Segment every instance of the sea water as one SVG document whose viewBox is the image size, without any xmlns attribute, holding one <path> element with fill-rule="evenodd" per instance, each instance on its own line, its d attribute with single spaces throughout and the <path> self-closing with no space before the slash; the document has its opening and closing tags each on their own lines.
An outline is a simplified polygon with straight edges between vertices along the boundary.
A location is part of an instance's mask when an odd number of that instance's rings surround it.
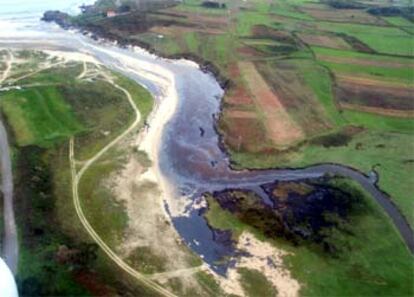
<svg viewBox="0 0 414 297">
<path fill-rule="evenodd" d="M 40 19 L 45 11 L 50 10 L 58 10 L 72 14 L 76 14 L 80 12 L 79 6 L 83 4 L 91 4 L 95 2 L 95 0 L 0 0 L 0 37 L 4 38 L 11 37 L 22 37 L 27 36 L 33 37 L 41 35 L 44 31 L 41 27 L 45 25 L 41 23 Z"/>
<path fill-rule="evenodd" d="M 59 10 L 73 14 L 79 13 L 80 11 L 79 6 L 83 4 L 90 4 L 94 2 L 94 0 L 0 0 L 0 18 L 27 18 L 34 17 L 38 18 L 42 15 L 44 11 L 49 10 Z"/>
</svg>

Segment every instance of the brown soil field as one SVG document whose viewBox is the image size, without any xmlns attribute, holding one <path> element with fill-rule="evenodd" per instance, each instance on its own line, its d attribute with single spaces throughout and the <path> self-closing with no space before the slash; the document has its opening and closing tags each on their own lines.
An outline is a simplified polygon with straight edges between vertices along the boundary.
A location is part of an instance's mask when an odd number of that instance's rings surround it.
<svg viewBox="0 0 414 297">
<path fill-rule="evenodd" d="M 201 26 L 196 24 L 193 25 L 195 26 L 179 26 L 175 25 L 169 26 L 156 26 L 152 27 L 149 31 L 155 33 L 164 35 L 169 36 L 179 36 L 184 33 L 192 33 L 197 32 L 210 34 L 215 35 L 222 34 L 224 31 L 221 29 L 206 27 Z"/>
<path fill-rule="evenodd" d="M 348 35 L 344 34 L 343 37 L 343 38 L 347 43 L 351 45 L 354 50 L 360 52 L 374 54 L 375 52 L 375 50 L 374 50 L 365 43 L 363 42 L 359 39 L 353 36 Z"/>
<path fill-rule="evenodd" d="M 153 33 L 161 34 L 167 36 L 174 36 L 179 32 L 181 33 L 194 32 L 194 28 L 178 26 L 167 26 L 169 27 L 163 26 L 153 26 L 149 31 Z"/>
<path fill-rule="evenodd" d="M 241 105 L 245 105 L 249 106 L 253 105 L 253 101 L 245 87 L 243 81 L 237 80 L 241 75 L 240 70 L 237 63 L 232 63 L 228 69 L 229 77 L 232 77 L 234 81 L 234 85 L 232 85 L 231 89 L 227 91 L 225 98 L 225 103 L 238 106 Z"/>
<path fill-rule="evenodd" d="M 406 114 L 404 113 L 414 111 L 414 99 L 413 101 L 414 88 L 395 87 L 379 85 L 375 85 L 375 87 L 369 84 L 359 84 L 352 82 L 348 82 L 340 81 L 335 88 L 335 96 L 338 101 L 343 106 L 343 104 L 360 106 L 362 107 L 377 108 L 394 111 L 395 112 L 390 112 L 396 114 L 395 111 L 404 111 L 400 114 Z"/>
<path fill-rule="evenodd" d="M 240 62 L 239 65 L 241 72 L 254 98 L 254 102 L 261 112 L 263 116 L 263 121 L 267 131 L 267 135 L 273 142 L 276 146 L 283 147 L 287 147 L 297 141 L 303 139 L 304 135 L 300 127 L 291 117 L 288 113 L 277 95 L 271 90 L 266 82 L 257 70 L 254 64 L 250 62 Z"/>
<path fill-rule="evenodd" d="M 382 80 L 379 78 L 371 76 L 359 76 L 344 74 L 339 74 L 335 73 L 335 75 L 336 79 L 339 84 L 348 83 L 353 83 L 357 85 L 362 85 L 374 87 L 381 87 L 394 88 L 392 87 L 403 88 L 412 87 L 412 85 L 403 82 L 386 80 Z"/>
<path fill-rule="evenodd" d="M 205 26 L 214 28 L 219 27 L 227 27 L 229 24 L 229 19 L 227 15 L 221 14 L 210 14 L 181 11 L 175 9 L 167 10 L 167 14 L 171 19 L 171 15 L 170 11 L 174 11 L 174 15 L 177 19 L 182 21 L 183 19 L 187 22 L 196 25 L 201 26 Z"/>
<path fill-rule="evenodd" d="M 251 98 L 248 93 L 243 86 L 239 85 L 227 92 L 229 93 L 226 95 L 225 102 L 230 104 L 233 105 L 252 105 L 253 103 L 252 99 Z"/>
<path fill-rule="evenodd" d="M 257 25 L 253 27 L 252 32 L 252 36 L 253 36 L 257 38 L 268 38 L 281 42 L 285 43 L 294 44 L 296 43 L 295 38 L 290 34 L 286 32 L 270 28 L 264 25 Z"/>
<path fill-rule="evenodd" d="M 257 50 L 252 47 L 248 46 L 244 46 L 237 49 L 237 53 L 243 58 L 240 60 L 244 60 L 244 58 L 248 58 L 251 59 L 263 57 L 266 55 L 262 52 Z"/>
<path fill-rule="evenodd" d="M 144 33 L 150 29 L 155 26 L 159 26 L 168 27 L 173 25 L 183 27 L 194 27 L 194 24 L 188 23 L 186 19 L 182 18 L 178 18 L 162 16 L 156 14 L 154 15 L 152 14 L 144 15 L 138 12 L 134 12 L 123 17 L 122 22 L 117 18 L 106 18 L 102 20 L 95 24 L 92 24 L 92 28 L 102 30 L 104 30 L 106 33 L 117 34 L 124 37 L 135 34 Z"/>
<path fill-rule="evenodd" d="M 156 26 L 150 30 L 162 34 L 162 31 L 164 31 L 168 34 L 174 33 L 173 36 L 180 33 L 185 32 L 203 32 L 213 34 L 222 34 L 225 30 L 229 24 L 228 17 L 221 15 L 213 15 L 197 14 L 186 12 L 178 11 L 171 13 L 171 11 L 157 11 L 159 12 L 148 14 L 155 20 L 167 22 L 172 21 L 174 25 L 168 26 Z"/>
<path fill-rule="evenodd" d="M 291 117 L 294 117 L 296 123 L 300 126 L 302 131 L 308 136 L 313 136 L 325 132 L 333 127 L 327 117 L 323 107 L 312 91 L 306 85 L 301 76 L 301 69 L 298 69 L 296 65 L 287 61 L 281 61 L 276 63 L 256 62 L 257 69 L 270 87 L 278 96 L 280 101 Z"/>
<path fill-rule="evenodd" d="M 209 15 L 203 15 L 191 13 L 184 14 L 190 22 L 196 23 L 205 25 L 213 27 L 222 26 L 220 27 L 225 27 L 229 25 L 229 19 L 227 16 L 219 15 L 213 15 L 215 16 Z"/>
<path fill-rule="evenodd" d="M 406 111 L 402 110 L 388 109 L 377 107 L 364 106 L 352 104 L 344 103 L 340 103 L 341 108 L 350 110 L 359 111 L 381 115 L 388 116 L 403 118 L 414 118 L 414 111 L 412 110 Z"/>
<path fill-rule="evenodd" d="M 339 13 L 337 9 L 328 8 L 330 7 L 312 8 L 308 7 L 301 10 L 318 20 L 323 20 L 335 22 L 356 23 L 362 24 L 387 25 L 387 23 L 381 19 L 369 14 L 362 10 L 352 9 L 342 9 Z"/>
<path fill-rule="evenodd" d="M 337 49 L 347 49 L 345 50 L 352 49 L 352 48 L 346 41 L 339 37 L 335 36 L 320 35 L 308 34 L 300 34 L 299 37 L 302 41 L 310 45 L 312 45 L 326 47 Z"/>
<path fill-rule="evenodd" d="M 230 111 L 224 111 L 221 116 L 220 125 L 225 132 L 223 136 L 225 143 L 231 147 L 234 151 L 245 151 L 253 153 L 261 152 L 270 145 L 267 140 L 266 132 L 262 124 L 258 119 L 256 113 L 254 118 L 248 117 L 233 117 L 232 112 Z"/>
<path fill-rule="evenodd" d="M 400 68 L 409 66 L 414 68 L 414 62 L 402 63 L 390 61 L 381 61 L 371 60 L 360 58 L 341 57 L 335 56 L 320 55 L 316 54 L 317 59 L 328 62 L 338 63 L 345 64 L 352 64 L 366 66 L 376 66 L 394 68 Z"/>
<path fill-rule="evenodd" d="M 233 110 L 229 110 L 227 113 L 229 118 L 256 118 L 257 116 L 255 112 L 251 111 Z"/>
</svg>

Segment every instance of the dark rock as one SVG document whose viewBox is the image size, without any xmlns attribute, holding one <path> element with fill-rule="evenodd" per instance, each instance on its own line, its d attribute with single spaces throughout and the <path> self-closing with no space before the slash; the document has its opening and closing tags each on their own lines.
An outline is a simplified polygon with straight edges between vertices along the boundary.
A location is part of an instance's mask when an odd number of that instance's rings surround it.
<svg viewBox="0 0 414 297">
<path fill-rule="evenodd" d="M 213 237 L 214 241 L 218 242 L 224 245 L 229 246 L 233 244 L 232 236 L 232 232 L 228 230 L 211 229 L 213 234 Z"/>
<path fill-rule="evenodd" d="M 57 11 L 46 11 L 43 16 L 41 20 L 47 22 L 54 22 L 56 23 L 63 28 L 66 29 L 70 28 L 72 25 L 70 20 L 70 16 L 66 13 L 61 12 L 56 10 Z"/>
</svg>

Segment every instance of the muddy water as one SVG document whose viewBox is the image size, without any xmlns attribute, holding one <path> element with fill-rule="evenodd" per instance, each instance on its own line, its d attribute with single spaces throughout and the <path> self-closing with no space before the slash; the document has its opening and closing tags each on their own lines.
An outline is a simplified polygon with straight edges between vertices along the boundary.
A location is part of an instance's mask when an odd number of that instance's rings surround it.
<svg viewBox="0 0 414 297">
<path fill-rule="evenodd" d="M 135 51 L 124 49 L 105 43 L 98 43 L 78 33 L 64 31 L 53 25 L 32 21 L 27 32 L 27 24 L 22 26 L 16 21 L 12 21 L 11 32 L 0 31 L 0 46 L 6 47 L 40 49 L 55 49 L 88 53 L 110 68 L 122 73 L 147 87 L 159 103 L 168 99 L 172 87 L 178 96 L 178 105 L 172 117 L 164 127 L 160 146 L 158 151 L 159 159 L 159 169 L 175 188 L 175 196 L 164 201 L 177 230 L 188 245 L 214 267 L 215 261 L 233 252 L 231 248 L 217 239 L 217 234 L 213 234 L 200 214 L 201 209 L 194 207 L 193 203 L 202 193 L 231 188 L 255 190 L 266 202 L 266 195 L 259 186 L 277 180 L 297 180 L 307 178 L 319 177 L 327 173 L 344 175 L 357 181 L 371 194 L 390 216 L 410 250 L 414 253 L 414 241 L 412 231 L 404 218 L 388 197 L 381 192 L 370 178 L 352 169 L 340 165 L 326 164 L 295 170 L 235 171 L 230 170 L 228 156 L 220 149 L 218 136 L 214 128 L 215 122 L 219 112 L 220 102 L 223 92 L 216 80 L 210 74 L 204 73 L 192 64 L 184 61 L 172 61 L 158 58 L 143 51 Z M 185 215 L 176 211 L 176 204 L 184 204 Z M 215 268 L 220 272 L 225 271 L 225 265 Z"/>
</svg>

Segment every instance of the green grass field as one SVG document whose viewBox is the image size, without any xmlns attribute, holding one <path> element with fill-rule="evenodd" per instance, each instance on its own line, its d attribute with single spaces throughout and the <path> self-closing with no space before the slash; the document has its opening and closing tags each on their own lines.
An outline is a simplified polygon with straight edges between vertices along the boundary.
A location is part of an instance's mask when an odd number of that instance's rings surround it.
<svg viewBox="0 0 414 297">
<path fill-rule="evenodd" d="M 411 85 L 414 80 L 414 72 L 412 68 L 408 66 L 404 67 L 395 68 L 379 66 L 370 66 L 364 65 L 363 67 L 360 65 L 339 63 L 325 62 L 320 62 L 325 66 L 332 70 L 334 73 L 339 74 L 367 76 L 379 80 L 383 80 L 386 82 L 393 82 L 401 84 Z"/>
<path fill-rule="evenodd" d="M 245 268 L 239 268 L 239 272 L 241 276 L 241 282 L 244 290 L 247 296 L 252 297 L 275 296 L 277 296 L 277 291 L 267 279 L 258 271 Z"/>
<path fill-rule="evenodd" d="M 101 287 L 110 295 L 114 294 L 112 286 L 118 287 L 123 285 L 114 280 L 113 274 L 122 275 L 115 267 L 106 260 L 106 256 L 95 248 L 76 215 L 72 200 L 70 168 L 68 157 L 68 139 L 74 135 L 82 149 L 77 150 L 83 157 L 90 156 L 121 133 L 133 120 L 132 109 L 125 95 L 108 83 L 100 81 L 84 82 L 75 79 L 81 70 L 78 64 L 44 70 L 21 81 L 22 89 L 3 92 L 0 98 L 0 107 L 13 134 L 11 143 L 15 143 L 13 160 L 16 183 L 16 205 L 20 247 L 19 270 L 17 280 L 20 293 L 24 296 L 90 296 L 89 288 L 84 287 L 86 277 L 96 288 Z M 80 185 L 82 204 L 90 222 L 110 245 L 115 247 L 118 239 L 122 236 L 127 220 L 123 207 L 113 199 L 109 190 L 102 184 L 107 177 L 122 164 L 121 152 L 112 150 L 98 164 L 87 171 Z M 117 82 L 131 93 L 134 100 L 142 113 L 142 122 L 147 118 L 153 107 L 153 99 L 148 91 L 126 78 L 117 75 Z M 139 295 L 145 294 L 151 297 L 152 293 L 142 289 L 139 284 L 130 284 L 130 278 L 124 275 L 122 279 L 126 282 L 129 290 Z M 69 257 L 59 253 L 62 247 L 75 254 Z M 107 137 L 101 131 L 111 131 Z M 101 220 L 104 213 L 106 220 Z"/>
<path fill-rule="evenodd" d="M 413 56 L 414 54 L 413 50 L 414 42 L 411 34 L 394 27 L 383 27 L 346 23 L 348 24 L 325 22 L 320 22 L 316 24 L 319 29 L 331 32 L 339 33 L 343 33 L 357 38 L 379 53 L 406 56 Z M 379 34 L 382 38 L 377 38 Z"/>
<path fill-rule="evenodd" d="M 395 17 L 384 17 L 384 19 L 393 25 L 401 27 L 414 27 L 414 24 L 405 18 L 397 16 Z"/>
<path fill-rule="evenodd" d="M 125 210 L 122 204 L 116 200 L 112 192 L 112 185 L 109 183 L 111 174 L 121 169 L 123 164 L 120 151 L 112 150 L 109 152 L 86 171 L 79 184 L 79 194 L 82 208 L 91 225 L 104 241 L 109 246 L 114 249 L 122 242 L 123 235 L 128 223 L 128 218 Z M 103 213 L 105 218 L 103 221 Z"/>
<path fill-rule="evenodd" d="M 410 58 L 405 58 L 396 56 L 392 56 L 376 54 L 372 54 L 361 52 L 349 50 L 344 50 L 328 48 L 324 47 L 312 46 L 311 48 L 314 53 L 319 55 L 335 57 L 361 59 L 369 61 L 382 62 L 389 63 L 410 64 L 414 64 L 414 59 Z"/>
<path fill-rule="evenodd" d="M 223 210 L 213 199 L 209 200 L 209 210 L 206 215 L 207 220 L 215 228 L 223 230 L 232 230 L 235 239 L 244 229 L 253 232 L 259 239 L 268 241 L 277 246 L 292 253 L 284 259 L 285 265 L 289 268 L 292 274 L 301 284 L 301 295 L 306 296 L 409 296 L 413 294 L 413 288 L 410 282 L 414 272 L 411 264 L 413 258 L 387 216 L 372 198 L 362 193 L 363 199 L 367 205 L 363 213 L 349 218 L 347 229 L 350 233 L 332 231 L 331 237 L 337 242 L 342 242 L 344 246 L 351 249 L 346 252 L 340 252 L 334 256 L 329 256 L 315 250 L 311 246 L 303 245 L 294 246 L 287 242 L 279 239 L 272 240 L 260 235 L 259 231 L 241 222 L 227 210 Z M 342 188 L 351 188 L 363 193 L 361 188 L 353 182 L 339 179 L 333 183 Z"/>
<path fill-rule="evenodd" d="M 296 64 L 300 67 L 301 72 L 304 81 L 309 87 L 313 92 L 323 107 L 328 117 L 332 123 L 339 127 L 343 126 L 345 124 L 345 120 L 341 114 L 339 113 L 334 101 L 332 88 L 333 80 L 330 74 L 330 70 L 320 65 L 313 61 L 306 61 L 306 62 L 298 60 Z"/>
<path fill-rule="evenodd" d="M 414 213 L 411 211 L 414 207 L 414 201 L 411 193 L 414 193 L 414 185 L 410 181 L 414 173 L 414 167 L 412 161 L 412 153 L 414 149 L 414 137 L 409 134 L 405 134 L 380 131 L 366 131 L 354 137 L 346 146 L 325 148 L 320 146 L 308 146 L 302 150 L 296 155 L 297 159 L 285 164 L 291 166 L 306 166 L 314 163 L 329 162 L 345 164 L 361 170 L 366 173 L 374 166 L 378 164 L 376 168 L 380 176 L 379 184 L 382 189 L 388 192 L 412 225 L 414 225 Z"/>
<path fill-rule="evenodd" d="M 62 140 L 83 130 L 82 124 L 77 120 L 71 107 L 64 99 L 56 87 L 52 86 L 38 87 L 8 92 L 0 101 L 0 105 L 6 115 L 8 121 L 13 128 L 17 143 L 21 146 L 30 145 L 35 145 L 46 146 L 56 141 Z"/>
</svg>

